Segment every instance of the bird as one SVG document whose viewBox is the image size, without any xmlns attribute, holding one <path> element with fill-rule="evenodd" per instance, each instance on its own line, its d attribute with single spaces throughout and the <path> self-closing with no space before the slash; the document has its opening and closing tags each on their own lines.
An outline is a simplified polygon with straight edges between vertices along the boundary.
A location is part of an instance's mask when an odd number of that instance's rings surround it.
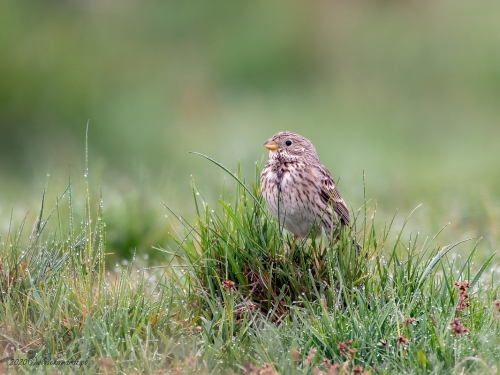
<svg viewBox="0 0 500 375">
<path fill-rule="evenodd" d="M 345 202 L 341 196 L 329 171 L 319 160 L 316 150 L 311 141 L 300 135 L 287 131 L 283 131 L 276 134 L 262 145 L 269 150 L 268 159 L 261 173 L 260 180 L 261 193 L 268 208 L 279 224 L 293 233 L 294 239 L 304 237 L 311 233 L 317 238 L 320 234 L 323 227 L 330 241 L 332 232 L 339 226 L 350 226 L 350 214 Z"/>
</svg>

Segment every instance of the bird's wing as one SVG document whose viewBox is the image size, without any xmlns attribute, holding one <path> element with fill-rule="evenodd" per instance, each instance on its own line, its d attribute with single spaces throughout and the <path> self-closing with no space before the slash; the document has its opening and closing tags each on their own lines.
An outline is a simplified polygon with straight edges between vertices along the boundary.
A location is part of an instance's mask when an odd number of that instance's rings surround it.
<svg viewBox="0 0 500 375">
<path fill-rule="evenodd" d="M 325 167 L 321 165 L 321 167 L 317 167 L 318 176 L 321 181 L 320 188 L 320 194 L 322 201 L 326 204 L 332 204 L 334 211 L 338 217 L 341 223 L 345 225 L 349 225 L 350 221 L 350 216 L 349 211 L 335 184 L 331 175 L 329 171 Z"/>
</svg>

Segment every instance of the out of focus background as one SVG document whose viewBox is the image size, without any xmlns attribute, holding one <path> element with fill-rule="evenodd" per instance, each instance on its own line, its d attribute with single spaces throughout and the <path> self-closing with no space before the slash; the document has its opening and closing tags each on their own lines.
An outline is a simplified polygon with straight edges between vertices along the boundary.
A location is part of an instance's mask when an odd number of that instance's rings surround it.
<svg viewBox="0 0 500 375">
<path fill-rule="evenodd" d="M 195 217 L 190 187 L 192 175 L 210 203 L 216 201 L 223 189 L 234 186 L 215 166 L 188 151 L 205 153 L 235 171 L 239 161 L 247 181 L 254 182 L 255 164 L 262 165 L 267 156 L 262 143 L 278 131 L 291 130 L 312 140 L 322 161 L 338 180 L 341 193 L 355 211 L 364 204 L 363 174 L 366 180 L 366 194 L 370 207 L 377 207 L 378 222 L 390 221 L 395 212 L 398 225 L 417 205 L 422 204 L 410 221 L 409 229 L 430 237 L 450 222 L 442 237 L 443 244 L 471 237 L 482 237 L 481 253 L 489 254 L 500 246 L 500 3 L 492 0 L 414 1 L 267 1 L 233 2 L 215 0 L 208 2 L 156 1 L 42 1 L 4 0 L 0 5 L 0 232 L 6 233 L 10 223 L 19 224 L 26 215 L 28 225 L 34 221 L 47 179 L 49 201 L 62 193 L 70 178 L 74 184 L 76 205 L 84 203 L 85 129 L 89 123 L 89 161 L 91 186 L 97 206 L 101 189 L 108 232 L 108 250 L 121 257 L 148 253 L 152 246 L 168 246 L 167 231 L 173 231 L 162 202 L 189 219 Z"/>
</svg>

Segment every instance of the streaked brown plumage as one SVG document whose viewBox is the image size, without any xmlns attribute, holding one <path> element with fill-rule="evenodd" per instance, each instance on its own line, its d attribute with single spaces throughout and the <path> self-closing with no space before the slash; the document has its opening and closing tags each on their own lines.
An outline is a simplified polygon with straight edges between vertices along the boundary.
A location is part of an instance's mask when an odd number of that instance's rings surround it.
<svg viewBox="0 0 500 375">
<path fill-rule="evenodd" d="M 261 191 L 269 209 L 275 218 L 297 237 L 307 236 L 310 231 L 319 237 L 322 226 L 329 237 L 337 224 L 348 225 L 350 221 L 349 210 L 337 189 L 330 173 L 320 162 L 313 144 L 305 138 L 297 134 L 289 132 L 279 132 L 263 144 L 269 151 L 269 158 L 260 175 Z"/>
</svg>

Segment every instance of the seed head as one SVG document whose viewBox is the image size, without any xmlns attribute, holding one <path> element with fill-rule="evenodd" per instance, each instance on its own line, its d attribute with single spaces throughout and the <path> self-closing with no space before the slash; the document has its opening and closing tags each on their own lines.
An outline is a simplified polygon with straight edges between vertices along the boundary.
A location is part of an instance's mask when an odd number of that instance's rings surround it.
<svg viewBox="0 0 500 375">
<path fill-rule="evenodd" d="M 455 335 L 457 337 L 462 334 L 468 332 L 468 329 L 464 326 L 461 323 L 459 319 L 460 318 L 455 318 L 450 324 L 450 325 L 452 331 Z"/>
</svg>

